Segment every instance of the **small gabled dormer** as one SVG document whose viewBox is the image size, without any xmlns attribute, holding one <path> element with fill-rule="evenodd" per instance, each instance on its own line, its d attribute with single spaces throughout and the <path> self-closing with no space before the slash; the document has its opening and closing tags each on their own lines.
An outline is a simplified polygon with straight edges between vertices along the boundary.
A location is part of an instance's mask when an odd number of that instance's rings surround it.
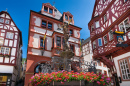
<svg viewBox="0 0 130 86">
<path fill-rule="evenodd" d="M 41 11 L 41 13 L 47 15 L 48 16 L 55 17 L 55 13 L 54 10 L 55 8 L 49 3 L 43 3 Z"/>
<path fill-rule="evenodd" d="M 73 16 L 68 10 L 68 12 L 64 12 L 63 15 L 63 22 L 69 22 L 70 19 L 72 19 L 70 23 L 70 24 L 74 25 L 74 21 Z"/>
</svg>

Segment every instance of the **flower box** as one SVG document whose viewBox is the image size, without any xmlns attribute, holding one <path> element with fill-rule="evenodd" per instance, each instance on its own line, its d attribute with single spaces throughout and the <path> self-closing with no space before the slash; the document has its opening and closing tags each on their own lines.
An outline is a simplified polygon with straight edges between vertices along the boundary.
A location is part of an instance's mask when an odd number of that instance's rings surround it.
<svg viewBox="0 0 130 86">
<path fill-rule="evenodd" d="M 95 74 L 92 72 L 93 73 L 87 72 L 88 73 L 81 72 L 79 73 L 75 72 L 71 71 L 73 72 L 61 71 L 57 71 L 59 72 L 53 72 L 49 74 L 50 73 L 43 73 L 35 74 L 35 75 L 31 77 L 30 82 L 33 86 L 66 86 L 64 85 L 69 86 L 104 86 L 102 85 L 106 86 L 109 85 L 111 80 L 110 79 L 110 78 L 105 75 L 101 74 Z"/>
</svg>

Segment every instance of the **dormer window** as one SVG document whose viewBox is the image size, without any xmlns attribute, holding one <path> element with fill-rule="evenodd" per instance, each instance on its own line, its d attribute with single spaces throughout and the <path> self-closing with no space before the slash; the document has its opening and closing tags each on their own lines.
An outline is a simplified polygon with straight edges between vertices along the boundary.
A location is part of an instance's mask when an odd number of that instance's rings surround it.
<svg viewBox="0 0 130 86">
<path fill-rule="evenodd" d="M 47 12 L 48 12 L 48 7 L 45 7 L 44 5 L 44 11 Z"/>
<path fill-rule="evenodd" d="M 45 28 L 46 28 L 46 22 L 44 21 L 42 21 L 42 27 Z"/>
<path fill-rule="evenodd" d="M 53 14 L 53 9 L 49 8 L 49 13 Z"/>
<path fill-rule="evenodd" d="M 65 19 L 68 20 L 68 16 L 66 15 L 65 14 Z"/>
<path fill-rule="evenodd" d="M 69 20 L 73 19 L 71 18 L 73 17 L 69 17 Z"/>
<path fill-rule="evenodd" d="M 48 29 L 51 29 L 52 31 L 52 23 L 48 23 Z"/>
</svg>

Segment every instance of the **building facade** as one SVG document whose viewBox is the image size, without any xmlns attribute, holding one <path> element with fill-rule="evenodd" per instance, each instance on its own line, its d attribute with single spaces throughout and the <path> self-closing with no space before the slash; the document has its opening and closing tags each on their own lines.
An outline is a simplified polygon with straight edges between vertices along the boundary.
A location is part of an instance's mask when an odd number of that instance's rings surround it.
<svg viewBox="0 0 130 86">
<path fill-rule="evenodd" d="M 84 61 L 91 62 L 91 61 L 95 62 L 96 70 L 97 73 L 99 73 L 99 72 L 108 76 L 109 76 L 108 70 L 107 66 L 102 63 L 102 62 L 98 60 L 98 61 L 93 59 L 93 55 L 91 42 L 90 37 L 85 40 L 82 39 L 81 45 L 82 49 L 82 53 Z"/>
<path fill-rule="evenodd" d="M 74 21 L 73 16 L 70 12 L 65 12 L 62 14 L 53 6 L 49 3 L 43 3 L 42 8 L 40 12 L 30 11 L 30 15 L 29 32 L 28 44 L 27 57 L 27 61 L 25 77 L 25 86 L 27 86 L 31 77 L 32 76 L 36 73 L 38 73 L 38 65 L 39 63 L 43 64 L 47 61 L 51 61 L 51 58 L 55 58 L 60 57 L 59 53 L 63 50 L 63 46 L 64 42 L 63 37 L 64 39 L 63 32 L 63 28 L 61 28 L 61 26 L 63 23 L 64 22 L 68 23 L 70 19 L 71 21 L 69 27 L 69 31 L 70 35 L 69 42 L 70 46 L 74 53 L 75 53 L 74 58 L 77 59 L 79 58 L 81 54 L 80 51 L 80 30 L 82 29 L 74 25 Z M 44 36 L 45 37 L 45 41 L 44 42 L 43 40 Z M 43 41 L 44 43 L 44 45 L 43 46 Z M 46 38 L 45 36 L 46 35 Z"/>
<path fill-rule="evenodd" d="M 4 11 L 3 11 L 1 12 L 0 13 L 0 85 L 5 86 L 15 86 L 16 83 L 20 78 L 21 65 L 22 51 L 21 46 L 22 48 L 22 37 L 21 32 L 16 25 L 11 17 L 8 12 Z"/>
<path fill-rule="evenodd" d="M 91 40 L 92 44 L 93 56 L 94 59 L 97 59 L 103 62 L 109 68 L 110 68 L 112 74 L 114 78 L 113 79 L 115 85 L 116 83 L 116 86 L 129 86 L 130 82 L 130 43 L 130 0 L 95 0 L 95 3 L 93 12 L 92 17 L 88 25 L 89 27 Z M 119 32 L 118 34 L 114 34 L 114 32 Z M 126 33 L 124 34 L 120 34 L 121 32 Z M 120 45 L 122 46 L 117 46 Z M 128 46 L 123 46 L 126 45 Z"/>
</svg>

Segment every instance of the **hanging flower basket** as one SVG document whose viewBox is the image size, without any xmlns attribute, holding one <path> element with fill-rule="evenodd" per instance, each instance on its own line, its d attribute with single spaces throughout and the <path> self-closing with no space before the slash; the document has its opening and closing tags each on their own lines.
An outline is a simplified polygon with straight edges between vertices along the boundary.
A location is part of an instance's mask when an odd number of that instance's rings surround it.
<svg viewBox="0 0 130 86">
<path fill-rule="evenodd" d="M 85 84 L 97 84 L 93 86 L 103 86 L 101 85 L 105 86 L 109 85 L 110 81 L 111 81 L 110 78 L 105 75 L 101 74 L 94 74 L 92 71 L 91 73 L 89 72 L 85 73 L 81 72 L 80 73 L 71 71 L 72 72 L 63 71 L 59 71 L 57 72 L 53 72 L 49 74 L 50 73 L 43 73 L 35 74 L 35 75 L 31 77 L 30 82 L 33 86 L 47 86 L 47 84 L 51 86 L 55 86 L 55 85 L 59 86 L 57 85 L 61 86 L 65 84 L 66 85 L 72 85 L 73 82 L 75 84 L 77 81 L 77 85 L 80 84 L 79 86 L 81 85 L 81 86 Z M 88 83 L 85 83 L 86 82 Z"/>
</svg>

